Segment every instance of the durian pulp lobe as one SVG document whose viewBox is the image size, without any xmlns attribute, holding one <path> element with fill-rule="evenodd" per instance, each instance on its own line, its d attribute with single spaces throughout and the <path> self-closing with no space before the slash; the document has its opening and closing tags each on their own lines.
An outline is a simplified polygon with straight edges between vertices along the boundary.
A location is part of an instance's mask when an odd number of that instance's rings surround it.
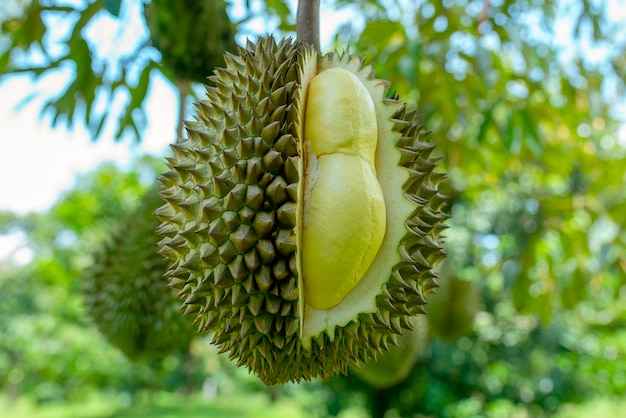
<svg viewBox="0 0 626 418">
<path fill-rule="evenodd" d="M 384 238 L 386 226 L 386 212 L 382 189 L 377 179 L 374 163 L 378 136 L 375 107 L 368 91 L 356 76 L 343 68 L 332 68 L 318 74 L 310 83 L 307 98 L 304 129 L 304 140 L 311 155 L 307 155 L 307 189 L 303 218 L 301 258 L 305 297 L 306 302 L 317 309 L 329 309 L 340 303 L 365 275 L 376 255 Z"/>
<path fill-rule="evenodd" d="M 353 156 L 359 156 L 373 166 L 375 157 L 378 137 L 376 116 L 374 104 L 369 92 L 357 77 L 349 71 L 342 68 L 331 68 L 320 73 L 310 82 L 306 106 L 305 129 L 305 141 L 310 141 L 314 155 L 319 156 L 324 154 L 341 153 Z"/>
</svg>

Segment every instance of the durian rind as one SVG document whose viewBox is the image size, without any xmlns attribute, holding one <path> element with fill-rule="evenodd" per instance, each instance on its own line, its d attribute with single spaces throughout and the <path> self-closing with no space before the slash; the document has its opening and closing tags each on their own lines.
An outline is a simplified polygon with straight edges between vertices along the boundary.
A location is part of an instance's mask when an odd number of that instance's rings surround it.
<svg viewBox="0 0 626 418">
<path fill-rule="evenodd" d="M 399 150 L 393 145 L 399 141 L 400 133 L 393 130 L 392 116 L 400 107 L 400 103 L 384 102 L 384 96 L 388 87 L 387 83 L 375 78 L 371 67 L 364 67 L 362 59 L 343 54 L 330 53 L 323 57 L 319 65 L 319 72 L 333 68 L 342 68 L 349 71 L 356 76 L 366 88 L 371 96 L 376 110 L 378 133 L 378 142 L 376 150 L 376 164 L 377 178 L 382 188 L 387 212 L 387 228 L 383 242 L 368 271 L 358 284 L 344 299 L 339 305 L 327 310 L 319 310 L 305 303 L 303 345 L 308 348 L 310 338 L 325 332 L 332 342 L 335 337 L 335 327 L 342 327 L 355 320 L 360 313 L 376 313 L 376 296 L 382 291 L 382 286 L 388 279 L 393 266 L 400 261 L 396 247 L 406 232 L 401 222 L 390 222 L 391 219 L 407 219 L 414 208 L 409 201 L 402 196 L 397 184 L 404 184 L 409 176 L 407 172 L 395 164 L 384 164 L 390 161 L 399 161 Z M 389 245 L 390 241 L 397 244 Z"/>
<path fill-rule="evenodd" d="M 215 87 L 207 87 L 208 100 L 198 102 L 196 120 L 187 124 L 188 140 L 173 147 L 174 154 L 169 160 L 170 171 L 160 178 L 163 186 L 161 195 L 167 203 L 156 213 L 162 221 L 161 253 L 172 261 L 167 274 L 171 286 L 179 290 L 188 314 L 194 315 L 199 332 L 213 332 L 212 342 L 240 365 L 246 366 L 268 384 L 293 380 L 310 379 L 318 375 L 315 362 L 309 353 L 304 353 L 299 342 L 300 320 L 296 248 L 297 244 L 296 223 L 302 164 L 299 146 L 295 139 L 301 129 L 300 82 L 311 70 L 304 67 L 301 48 L 287 39 L 277 44 L 272 36 L 239 49 L 239 55 L 225 55 L 226 68 L 217 69 L 211 79 Z M 325 364 L 329 377 L 332 364 Z"/>
<path fill-rule="evenodd" d="M 370 93 L 375 104 L 378 121 L 379 139 L 376 156 L 377 177 L 383 189 L 388 220 L 385 238 L 377 255 L 366 275 L 352 292 L 337 306 L 325 311 L 318 310 L 305 303 L 302 342 L 304 348 L 314 351 L 319 347 L 332 346 L 345 354 L 341 362 L 353 364 L 367 363 L 379 353 L 387 351 L 390 345 L 395 345 L 399 334 L 413 328 L 411 317 L 424 312 L 425 295 L 437 286 L 432 268 L 444 255 L 441 245 L 440 233 L 444 228 L 446 197 L 439 193 L 438 186 L 444 175 L 433 170 L 438 162 L 430 156 L 434 145 L 426 141 L 426 134 L 422 131 L 415 111 L 409 111 L 396 97 L 386 98 L 388 83 L 375 78 L 371 65 L 364 67 L 361 59 L 344 54 L 327 54 L 319 63 L 319 71 L 340 66 L 358 76 Z"/>
</svg>

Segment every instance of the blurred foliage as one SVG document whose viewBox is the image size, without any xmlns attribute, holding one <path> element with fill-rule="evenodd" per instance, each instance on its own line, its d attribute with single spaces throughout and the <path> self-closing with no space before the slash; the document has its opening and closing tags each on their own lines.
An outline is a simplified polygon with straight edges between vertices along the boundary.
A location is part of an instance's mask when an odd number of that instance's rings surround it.
<svg viewBox="0 0 626 418">
<path fill-rule="evenodd" d="M 623 165 L 625 151 L 616 134 L 620 123 L 616 110 L 624 93 L 624 67 L 611 66 L 625 54 L 626 29 L 586 2 L 501 1 L 473 2 L 461 0 L 433 3 L 388 2 L 404 6 L 401 16 L 398 8 L 372 8 L 362 33 L 340 32 L 338 40 L 354 38 L 355 49 L 363 53 L 402 96 L 415 103 L 439 148 L 450 178 L 450 193 L 454 202 L 449 245 L 454 270 L 465 280 L 479 280 L 500 297 L 510 295 L 519 311 L 538 314 L 546 323 L 555 309 L 569 309 L 596 290 L 610 288 L 614 298 L 625 277 L 625 256 L 620 228 L 626 221 L 626 194 Z M 575 24 L 567 28 L 568 20 L 596 22 L 593 27 L 615 28 L 616 33 L 604 29 L 591 34 Z M 601 63 L 593 62 L 599 48 L 612 39 L 620 40 L 610 44 Z M 570 39 L 588 49 L 563 51 Z M 368 5 L 380 4 L 369 0 Z"/>
<path fill-rule="evenodd" d="M 69 5 L 65 2 L 36 0 L 24 3 L 20 9 L 18 0 L 13 0 L 7 5 L 0 28 L 0 77 L 10 74 L 28 74 L 38 79 L 57 73 L 70 75 L 70 80 L 55 97 L 46 97 L 40 113 L 51 115 L 53 127 L 64 122 L 68 125 L 81 124 L 89 129 L 94 140 L 99 139 L 107 122 L 117 127 L 113 138 L 120 140 L 128 133 L 137 140 L 141 138 L 147 123 L 145 103 L 155 76 L 164 76 L 176 86 L 186 86 L 189 80 L 202 81 L 202 66 L 205 76 L 209 76 L 214 66 L 220 64 L 223 51 L 234 50 L 234 28 L 223 10 L 225 6 L 222 0 L 212 1 L 210 7 L 183 10 L 198 2 L 158 2 L 146 5 L 148 22 L 137 23 L 136 12 L 143 13 L 144 5 L 140 0 L 108 0 L 82 1 Z M 121 112 L 111 112 L 106 103 L 121 100 Z M 24 98 L 24 104 L 39 96 L 40 92 L 36 90 Z M 111 33 L 110 27 L 115 27 L 114 39 L 103 38 L 102 32 Z M 154 30 L 153 34 L 147 29 L 147 23 Z"/>
<path fill-rule="evenodd" d="M 452 273 L 480 288 L 485 307 L 475 318 L 473 335 L 450 344 L 432 341 L 430 353 L 405 384 L 377 397 L 402 417 L 418 411 L 434 416 L 549 416 L 563 402 L 578 402 L 592 395 L 620 394 L 624 389 L 626 370 L 613 361 L 625 352 L 624 338 L 626 285 L 625 216 L 624 138 L 618 136 L 624 92 L 626 28 L 611 19 L 607 2 L 481 1 L 456 0 L 440 2 L 358 1 L 366 22 L 363 30 L 349 23 L 337 35 L 338 46 L 350 42 L 402 96 L 417 105 L 446 165 L 453 204 L 447 246 Z M 349 8 L 354 2 L 337 2 Z"/>
<path fill-rule="evenodd" d="M 262 393 L 270 398 L 288 396 L 308 406 L 307 416 L 340 416 L 347 411 L 368 409 L 379 416 L 488 417 L 579 416 L 572 405 L 597 398 L 586 415 L 609 416 L 620 409 L 605 401 L 626 391 L 626 370 L 619 360 L 626 355 L 626 202 L 625 141 L 623 125 L 626 27 L 613 16 L 608 1 L 482 0 L 327 0 L 322 6 L 352 13 L 335 35 L 335 47 L 361 53 L 403 98 L 419 108 L 448 173 L 453 215 L 447 235 L 450 277 L 468 282 L 480 292 L 482 303 L 467 335 L 449 343 L 432 338 L 405 381 L 388 389 L 375 389 L 351 375 L 329 381 L 267 389 L 217 356 L 201 342 L 192 347 L 191 357 L 200 364 L 196 382 L 220 378 L 219 392 Z M 109 224 L 133 207 L 146 184 L 142 162 L 124 174 L 107 165 L 77 183 L 48 213 L 27 215 L 0 214 L 0 233 L 25 232 L 34 259 L 23 267 L 0 262 L 0 373 L 9 389 L 18 381 L 25 393 L 72 393 L 82 387 L 123 389 L 153 385 L 158 374 L 174 388 L 185 384 L 184 359 L 131 367 L 87 325 L 76 292 L 76 278 L 90 261 L 86 253 L 105 238 Z M 142 113 L 152 76 L 169 73 L 145 33 L 129 53 L 106 51 L 92 38 L 99 19 L 118 22 L 120 29 L 141 9 L 135 1 L 96 1 L 80 8 L 65 3 L 11 0 L 0 7 L 0 74 L 28 73 L 37 80 L 69 66 L 75 74 L 58 97 L 50 98 L 41 111 L 53 114 L 53 122 L 85 123 L 97 138 L 107 117 L 117 126 L 117 140 L 129 129 L 138 140 L 146 117 Z M 282 0 L 242 0 L 243 15 L 235 19 L 239 40 L 253 33 L 251 24 L 262 18 L 270 31 L 289 35 L 295 26 L 291 1 Z M 104 105 L 118 94 L 129 98 L 118 116 Z M 50 31 L 59 20 L 66 22 L 66 35 Z M 43 359 L 61 355 L 56 364 Z M 82 364 L 76 358 L 100 359 Z"/>
<path fill-rule="evenodd" d="M 137 197 L 147 188 L 146 179 L 151 178 L 154 182 L 155 170 L 161 163 L 147 158 L 136 163 L 129 172 L 123 173 L 113 164 L 104 164 L 93 173 L 78 179 L 75 188 L 65 193 L 47 214 L 34 213 L 19 217 L 15 216 L 3 226 L 3 233 L 26 233 L 27 239 L 23 245 L 32 253 L 32 261 L 22 266 L 6 259 L 0 263 L 0 327 L 2 334 L 0 341 L 0 374 L 8 392 L 18 387 L 43 401 L 82 395 L 88 388 L 115 386 L 127 387 L 151 385 L 162 366 L 156 362 L 151 366 L 133 367 L 120 353 L 112 349 L 87 320 L 79 293 L 81 273 L 90 262 L 89 250 L 98 247 L 108 235 L 108 230 L 120 215 L 136 204 Z"/>
</svg>

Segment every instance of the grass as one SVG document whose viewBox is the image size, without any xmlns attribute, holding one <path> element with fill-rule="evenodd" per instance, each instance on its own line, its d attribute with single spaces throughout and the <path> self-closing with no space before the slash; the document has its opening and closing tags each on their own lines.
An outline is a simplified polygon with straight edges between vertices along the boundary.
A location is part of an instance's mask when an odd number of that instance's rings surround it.
<svg viewBox="0 0 626 418">
<path fill-rule="evenodd" d="M 272 404 L 264 395 L 248 394 L 243 398 L 235 395 L 219 396 L 215 401 L 208 403 L 196 396 L 185 398 L 173 394 L 160 393 L 137 401 L 125 407 L 123 400 L 119 398 L 98 396 L 83 402 L 36 404 L 27 398 L 21 398 L 16 404 L 9 407 L 4 400 L 0 404 L 0 416 L 7 418 L 166 418 L 202 418 L 209 417 L 232 418 L 306 418 L 305 411 L 294 402 L 286 398 Z"/>
<path fill-rule="evenodd" d="M 606 397 L 608 398 L 599 398 L 590 400 L 580 404 L 567 404 L 561 407 L 554 418 L 586 418 L 590 417 L 613 418 L 620 418 L 625 416 L 626 406 L 626 399 Z"/>
<path fill-rule="evenodd" d="M 30 398 L 22 397 L 14 405 L 8 406 L 5 398 L 0 395 L 0 417 L 5 418 L 174 418 L 204 418 L 208 417 L 231 418 L 308 418 L 312 416 L 297 399 L 283 397 L 273 404 L 265 394 L 248 393 L 239 395 L 233 394 L 221 395 L 211 402 L 204 402 L 198 394 L 186 398 L 176 394 L 159 392 L 151 395 L 139 396 L 130 406 L 124 397 L 99 394 L 79 402 L 54 402 L 38 405 Z M 591 417 L 622 418 L 626 409 L 626 400 L 615 398 L 598 398 L 579 404 L 567 404 L 562 406 L 553 418 L 586 418 Z M 342 413 L 341 418 L 364 418 L 363 411 L 350 410 Z"/>
</svg>

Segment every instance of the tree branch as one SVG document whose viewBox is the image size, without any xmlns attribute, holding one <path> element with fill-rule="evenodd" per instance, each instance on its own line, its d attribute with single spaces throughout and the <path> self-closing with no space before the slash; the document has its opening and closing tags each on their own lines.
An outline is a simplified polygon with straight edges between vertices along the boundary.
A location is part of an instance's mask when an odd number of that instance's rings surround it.
<svg viewBox="0 0 626 418">
<path fill-rule="evenodd" d="M 190 84 L 189 80 L 177 80 L 176 85 L 178 89 L 179 95 L 179 108 L 177 124 L 176 129 L 177 132 L 176 143 L 180 143 L 184 141 L 183 137 L 184 133 L 184 120 L 186 107 L 185 100 L 188 94 L 189 94 Z"/>
<path fill-rule="evenodd" d="M 296 27 L 297 31 L 297 39 L 312 46 L 315 50 L 320 51 L 319 28 L 320 15 L 319 12 L 320 0 L 299 0 L 297 12 L 297 23 Z"/>
</svg>

